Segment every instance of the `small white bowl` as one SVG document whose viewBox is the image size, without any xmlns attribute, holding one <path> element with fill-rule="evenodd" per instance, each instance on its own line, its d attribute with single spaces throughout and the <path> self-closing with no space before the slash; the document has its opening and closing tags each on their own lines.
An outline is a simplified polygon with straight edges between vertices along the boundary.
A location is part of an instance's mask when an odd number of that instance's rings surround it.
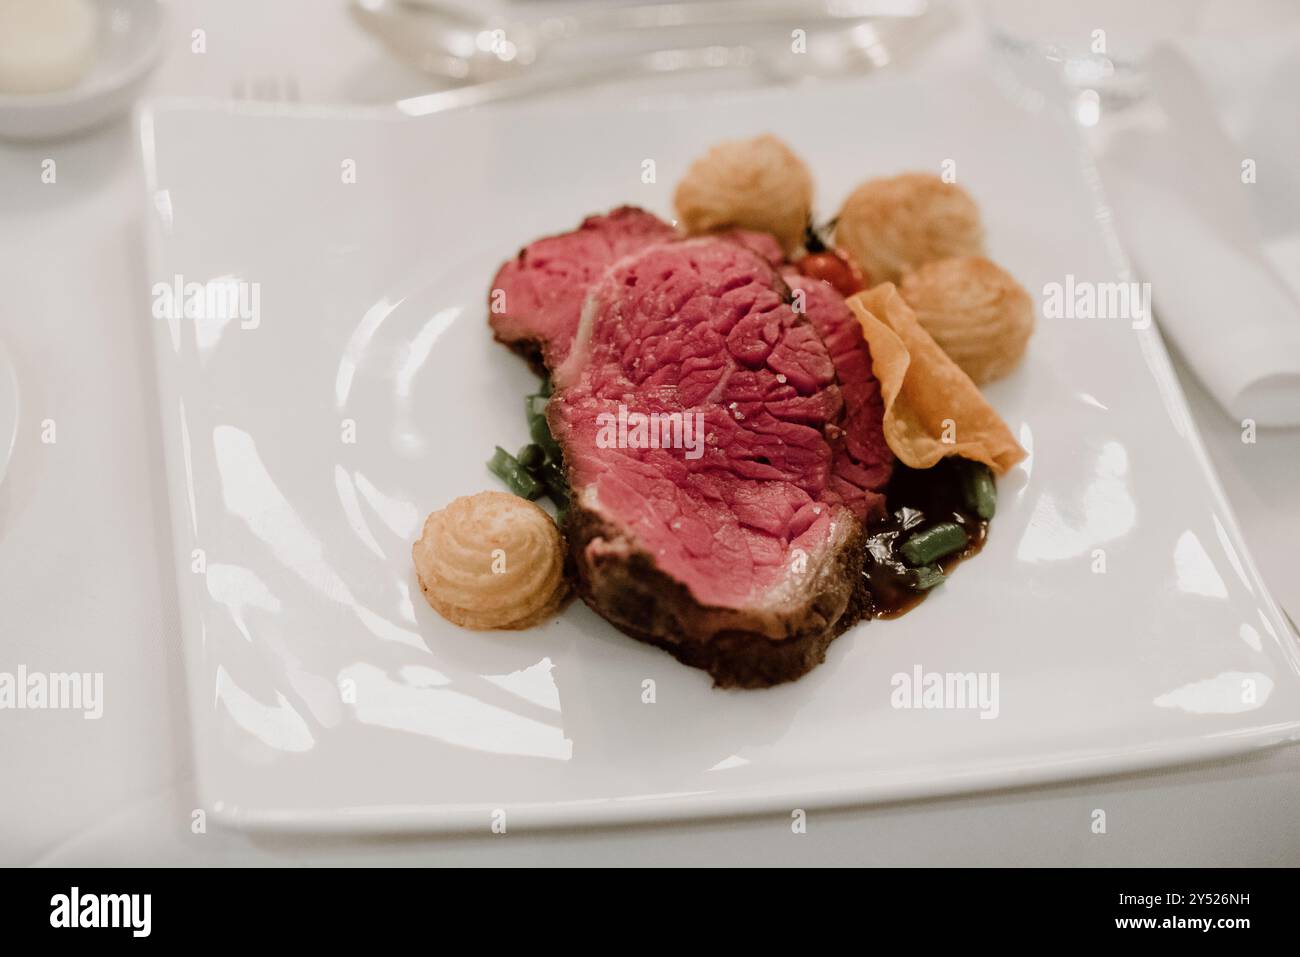
<svg viewBox="0 0 1300 957">
<path fill-rule="evenodd" d="M 95 0 L 99 15 L 94 65 L 83 79 L 70 89 L 40 94 L 0 94 L 0 139 L 35 140 L 58 138 L 92 129 L 128 111 L 160 55 L 164 16 L 160 0 Z"/>
</svg>

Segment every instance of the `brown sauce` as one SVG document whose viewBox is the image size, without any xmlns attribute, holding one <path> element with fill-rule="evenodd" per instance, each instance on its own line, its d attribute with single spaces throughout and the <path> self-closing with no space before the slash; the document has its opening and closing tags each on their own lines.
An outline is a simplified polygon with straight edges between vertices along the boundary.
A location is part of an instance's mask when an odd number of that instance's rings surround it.
<svg viewBox="0 0 1300 957">
<path fill-rule="evenodd" d="M 909 583 L 913 573 L 898 551 L 898 547 L 913 533 L 941 522 L 951 522 L 961 525 L 968 534 L 968 543 L 963 549 L 938 560 L 937 564 L 947 576 L 957 564 L 980 551 L 987 537 L 989 523 L 967 508 L 964 502 L 958 462 L 949 457 L 928 469 L 911 469 L 897 462 L 891 481 L 886 489 L 887 516 L 868 530 L 867 554 L 863 572 L 869 594 L 869 617 L 886 619 L 899 617 L 920 603 L 933 589 L 917 591 Z"/>
</svg>

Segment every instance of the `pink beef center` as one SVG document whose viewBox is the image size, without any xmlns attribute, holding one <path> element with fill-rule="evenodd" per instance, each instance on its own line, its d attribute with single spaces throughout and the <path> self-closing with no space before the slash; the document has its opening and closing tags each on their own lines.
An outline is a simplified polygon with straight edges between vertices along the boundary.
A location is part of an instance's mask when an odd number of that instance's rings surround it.
<svg viewBox="0 0 1300 957">
<path fill-rule="evenodd" d="M 489 295 L 489 317 L 495 331 L 506 342 L 538 342 L 548 364 L 559 364 L 567 354 L 578 324 L 583 302 L 591 286 L 599 280 L 609 266 L 623 256 L 657 242 L 667 241 L 676 235 L 672 227 L 651 214 L 631 207 L 624 207 L 602 216 L 590 216 L 576 231 L 535 241 L 499 269 Z"/>
<path fill-rule="evenodd" d="M 794 313 L 783 297 L 784 286 L 768 264 L 734 242 L 712 239 L 655 246 L 616 265 L 595 289 L 572 359 L 555 377 L 559 389 L 548 410 L 554 431 L 564 448 L 575 495 L 594 494 L 587 504 L 629 535 L 667 573 L 687 584 L 701 603 L 732 607 L 751 602 L 825 547 L 835 506 L 849 498 L 840 486 L 863 490 L 836 466 L 832 439 L 843 419 L 843 400 L 831 354 L 813 326 Z"/>
<path fill-rule="evenodd" d="M 893 456 L 882 433 L 884 408 L 878 380 L 874 377 L 870 352 L 858 322 L 839 293 L 824 281 L 787 273 L 786 279 L 794 289 L 803 291 L 807 318 L 828 350 L 841 386 L 845 407 L 842 434 L 835 443 L 827 499 L 848 506 L 860 520 L 870 522 L 882 517 L 886 508 L 882 492 L 892 473 Z"/>
</svg>

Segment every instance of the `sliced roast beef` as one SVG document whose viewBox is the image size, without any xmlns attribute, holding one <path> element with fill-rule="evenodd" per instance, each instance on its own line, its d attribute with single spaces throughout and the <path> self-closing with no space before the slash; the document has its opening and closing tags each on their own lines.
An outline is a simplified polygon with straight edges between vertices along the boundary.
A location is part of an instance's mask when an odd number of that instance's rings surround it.
<svg viewBox="0 0 1300 957">
<path fill-rule="evenodd" d="M 780 268 L 785 262 L 785 254 L 777 240 L 771 234 L 752 230 L 734 229 L 716 234 L 723 238 L 739 243 L 758 255 L 774 267 Z"/>
<path fill-rule="evenodd" d="M 795 270 L 787 270 L 785 276 L 792 288 L 803 293 L 801 307 L 828 350 L 843 396 L 845 413 L 839 434 L 834 438 L 834 449 L 827 498 L 850 508 L 859 520 L 869 523 L 882 518 L 886 509 L 882 491 L 892 474 L 893 456 L 882 433 L 884 408 L 879 383 L 873 374 L 871 355 L 859 323 L 838 291 L 827 282 L 799 275 Z"/>
<path fill-rule="evenodd" d="M 858 618 L 867 601 L 861 576 L 863 525 L 881 517 L 893 459 L 882 436 L 883 403 L 860 326 L 835 288 L 788 267 L 776 241 L 765 234 L 734 230 L 709 239 L 682 240 L 669 225 L 639 209 L 626 207 L 586 219 L 576 231 L 535 241 L 499 270 L 489 297 L 495 336 L 552 374 L 557 391 L 547 414 L 564 454 L 574 498 L 565 525 L 581 594 L 592 607 L 630 635 L 667 648 L 682 661 L 708 670 L 720 685 L 764 686 L 798 677 L 822 660 L 828 643 Z"/>
<path fill-rule="evenodd" d="M 606 214 L 587 217 L 576 230 L 532 242 L 499 269 L 489 293 L 489 319 L 497 339 L 518 351 L 538 366 L 559 364 L 567 354 L 588 290 L 617 259 L 651 244 L 675 238 L 674 228 L 646 211 L 633 207 L 621 207 Z"/>
<path fill-rule="evenodd" d="M 555 389 L 547 415 L 565 458 L 573 499 L 566 528 L 581 593 L 591 606 L 628 633 L 667 648 L 687 663 L 707 668 L 720 685 L 762 686 L 797 677 L 822 660 L 828 642 L 859 617 L 863 526 L 855 515 L 872 489 L 856 486 L 859 496 L 851 501 L 834 461 L 842 441 L 843 399 L 832 358 L 811 322 L 791 309 L 790 290 L 771 265 L 737 242 L 716 238 L 653 245 L 616 263 L 592 290 L 568 359 L 553 370 Z"/>
</svg>

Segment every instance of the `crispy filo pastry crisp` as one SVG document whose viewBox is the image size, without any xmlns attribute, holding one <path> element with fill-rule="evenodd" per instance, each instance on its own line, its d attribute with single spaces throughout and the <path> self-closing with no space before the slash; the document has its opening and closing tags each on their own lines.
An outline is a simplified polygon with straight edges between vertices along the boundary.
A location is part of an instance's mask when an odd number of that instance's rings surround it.
<svg viewBox="0 0 1300 957">
<path fill-rule="evenodd" d="M 987 464 L 998 475 L 1004 474 L 1027 455 L 1009 430 L 972 381 L 927 333 L 892 283 L 884 283 L 846 300 L 860 323 L 871 352 L 874 373 L 879 380 L 884 401 L 884 434 L 889 447 L 906 466 L 928 469 L 944 457 L 957 456 Z"/>
</svg>

